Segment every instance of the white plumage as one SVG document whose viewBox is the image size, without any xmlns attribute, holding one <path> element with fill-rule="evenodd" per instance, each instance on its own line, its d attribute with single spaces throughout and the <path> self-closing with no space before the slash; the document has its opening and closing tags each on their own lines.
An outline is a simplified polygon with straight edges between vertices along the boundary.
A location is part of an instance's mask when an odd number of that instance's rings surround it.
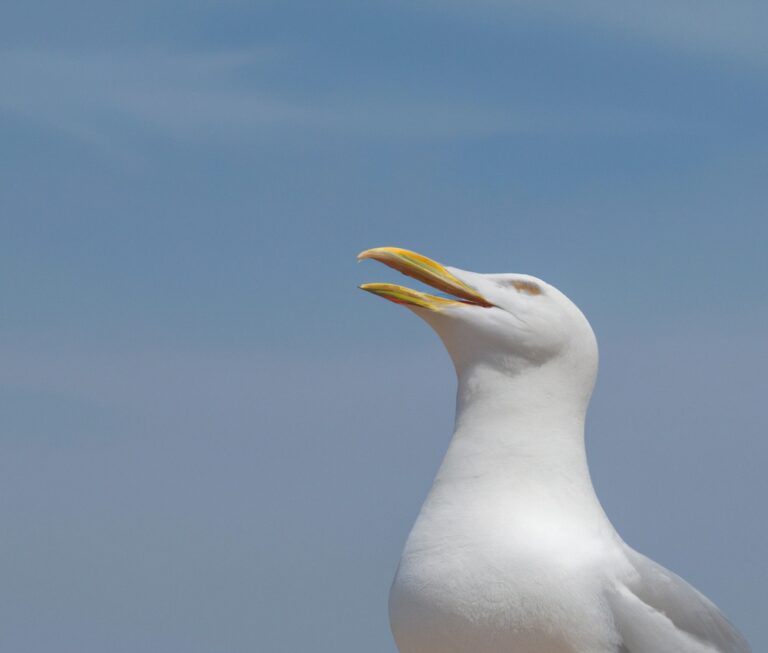
<svg viewBox="0 0 768 653">
<path fill-rule="evenodd" d="M 565 295 L 539 279 L 519 274 L 484 275 L 446 267 L 407 250 L 379 248 L 362 253 L 459 298 L 447 299 L 388 284 L 367 284 L 365 289 L 408 306 L 435 329 L 451 355 L 457 371 L 458 387 L 455 431 L 433 485 L 407 541 L 390 594 L 391 625 L 400 653 L 750 653 L 748 644 L 710 601 L 680 578 L 628 547 L 616 532 L 601 507 L 590 480 L 584 445 L 584 421 L 597 370 L 598 355 L 594 334 L 584 315 Z"/>
</svg>

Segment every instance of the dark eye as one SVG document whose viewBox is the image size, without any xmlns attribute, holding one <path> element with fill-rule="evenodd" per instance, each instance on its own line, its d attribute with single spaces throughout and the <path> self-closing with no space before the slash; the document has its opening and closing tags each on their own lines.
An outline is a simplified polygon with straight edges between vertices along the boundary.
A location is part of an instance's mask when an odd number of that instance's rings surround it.
<svg viewBox="0 0 768 653">
<path fill-rule="evenodd" d="M 509 283 L 514 287 L 520 292 L 523 292 L 530 295 L 540 295 L 542 292 L 540 286 L 532 282 L 523 280 L 513 280 Z"/>
</svg>

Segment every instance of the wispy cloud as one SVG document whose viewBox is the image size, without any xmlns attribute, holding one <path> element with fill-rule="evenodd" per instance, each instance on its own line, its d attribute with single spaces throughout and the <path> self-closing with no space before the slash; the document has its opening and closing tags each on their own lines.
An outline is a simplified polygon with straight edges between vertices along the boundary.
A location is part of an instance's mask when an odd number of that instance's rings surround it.
<svg viewBox="0 0 768 653">
<path fill-rule="evenodd" d="M 214 132 L 221 135 L 247 127 L 268 126 L 296 119 L 296 109 L 270 97 L 267 93 L 238 91 L 238 76 L 260 64 L 269 56 L 268 52 L 247 52 L 180 54 L 158 52 L 140 53 L 80 53 L 44 51 L 14 51 L 3 53 L 0 65 L 0 79 L 5 90 L 0 101 L 0 108 L 15 115 L 70 134 L 92 140 L 106 138 L 127 123 L 174 134 L 194 133 L 203 138 Z"/>
<path fill-rule="evenodd" d="M 703 56 L 725 58 L 762 67 L 768 65 L 768 40 L 765 27 L 768 23 L 768 4 L 752 0 L 735 3 L 718 2 L 714 0 L 686 0 L 671 3 L 655 0 L 639 3 L 591 0 L 575 3 L 559 2 L 555 0 L 478 0 L 474 2 L 421 0 L 421 4 L 439 11 L 451 10 L 466 15 L 475 14 L 496 16 L 512 20 L 532 14 L 556 21 L 566 22 L 576 29 L 587 27 L 633 38 L 649 45 Z"/>
<path fill-rule="evenodd" d="M 658 118 L 597 107 L 555 108 L 476 101 L 433 92 L 372 92 L 353 89 L 290 95 L 255 79 L 278 55 L 269 49 L 221 53 L 80 53 L 45 51 L 6 51 L 0 59 L 1 111 L 97 145 L 108 146 L 124 143 L 126 128 L 194 142 L 230 143 L 262 138 L 333 134 L 360 139 L 451 139 L 480 137 L 498 134 L 579 131 L 640 131 L 659 128 Z"/>
</svg>

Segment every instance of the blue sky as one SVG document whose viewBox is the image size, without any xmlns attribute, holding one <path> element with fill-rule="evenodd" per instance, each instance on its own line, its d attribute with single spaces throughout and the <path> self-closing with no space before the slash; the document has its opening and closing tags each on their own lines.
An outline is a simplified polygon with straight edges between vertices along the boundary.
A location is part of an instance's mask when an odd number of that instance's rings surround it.
<svg viewBox="0 0 768 653">
<path fill-rule="evenodd" d="M 360 282 L 395 279 L 390 270 L 354 263 L 358 250 L 385 244 L 403 245 L 465 269 L 533 273 L 561 288 L 585 310 L 599 337 L 603 365 L 590 416 L 588 445 L 595 483 L 610 515 L 627 541 L 677 571 L 711 596 L 748 636 L 756 652 L 768 647 L 762 620 L 766 611 L 765 438 L 766 292 L 768 132 L 768 9 L 763 3 L 647 2 L 643 4 L 474 1 L 356 2 L 11 2 L 0 10 L 0 294 L 1 497 L 0 515 L 8 527 L 1 537 L 0 647 L 17 652 L 168 652 L 313 651 L 392 653 L 385 599 L 402 544 L 450 436 L 454 386 L 450 365 L 435 336 L 413 316 L 356 290 Z"/>
</svg>

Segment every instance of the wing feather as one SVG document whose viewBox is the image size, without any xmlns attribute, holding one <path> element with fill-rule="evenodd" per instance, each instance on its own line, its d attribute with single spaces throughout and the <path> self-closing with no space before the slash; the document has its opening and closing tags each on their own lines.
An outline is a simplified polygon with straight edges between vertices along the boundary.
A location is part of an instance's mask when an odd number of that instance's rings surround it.
<svg viewBox="0 0 768 653">
<path fill-rule="evenodd" d="M 632 549 L 626 548 L 627 557 L 637 573 L 616 590 L 610 600 L 616 623 L 629 653 L 752 653 L 749 645 L 715 605 L 680 577 Z"/>
</svg>

